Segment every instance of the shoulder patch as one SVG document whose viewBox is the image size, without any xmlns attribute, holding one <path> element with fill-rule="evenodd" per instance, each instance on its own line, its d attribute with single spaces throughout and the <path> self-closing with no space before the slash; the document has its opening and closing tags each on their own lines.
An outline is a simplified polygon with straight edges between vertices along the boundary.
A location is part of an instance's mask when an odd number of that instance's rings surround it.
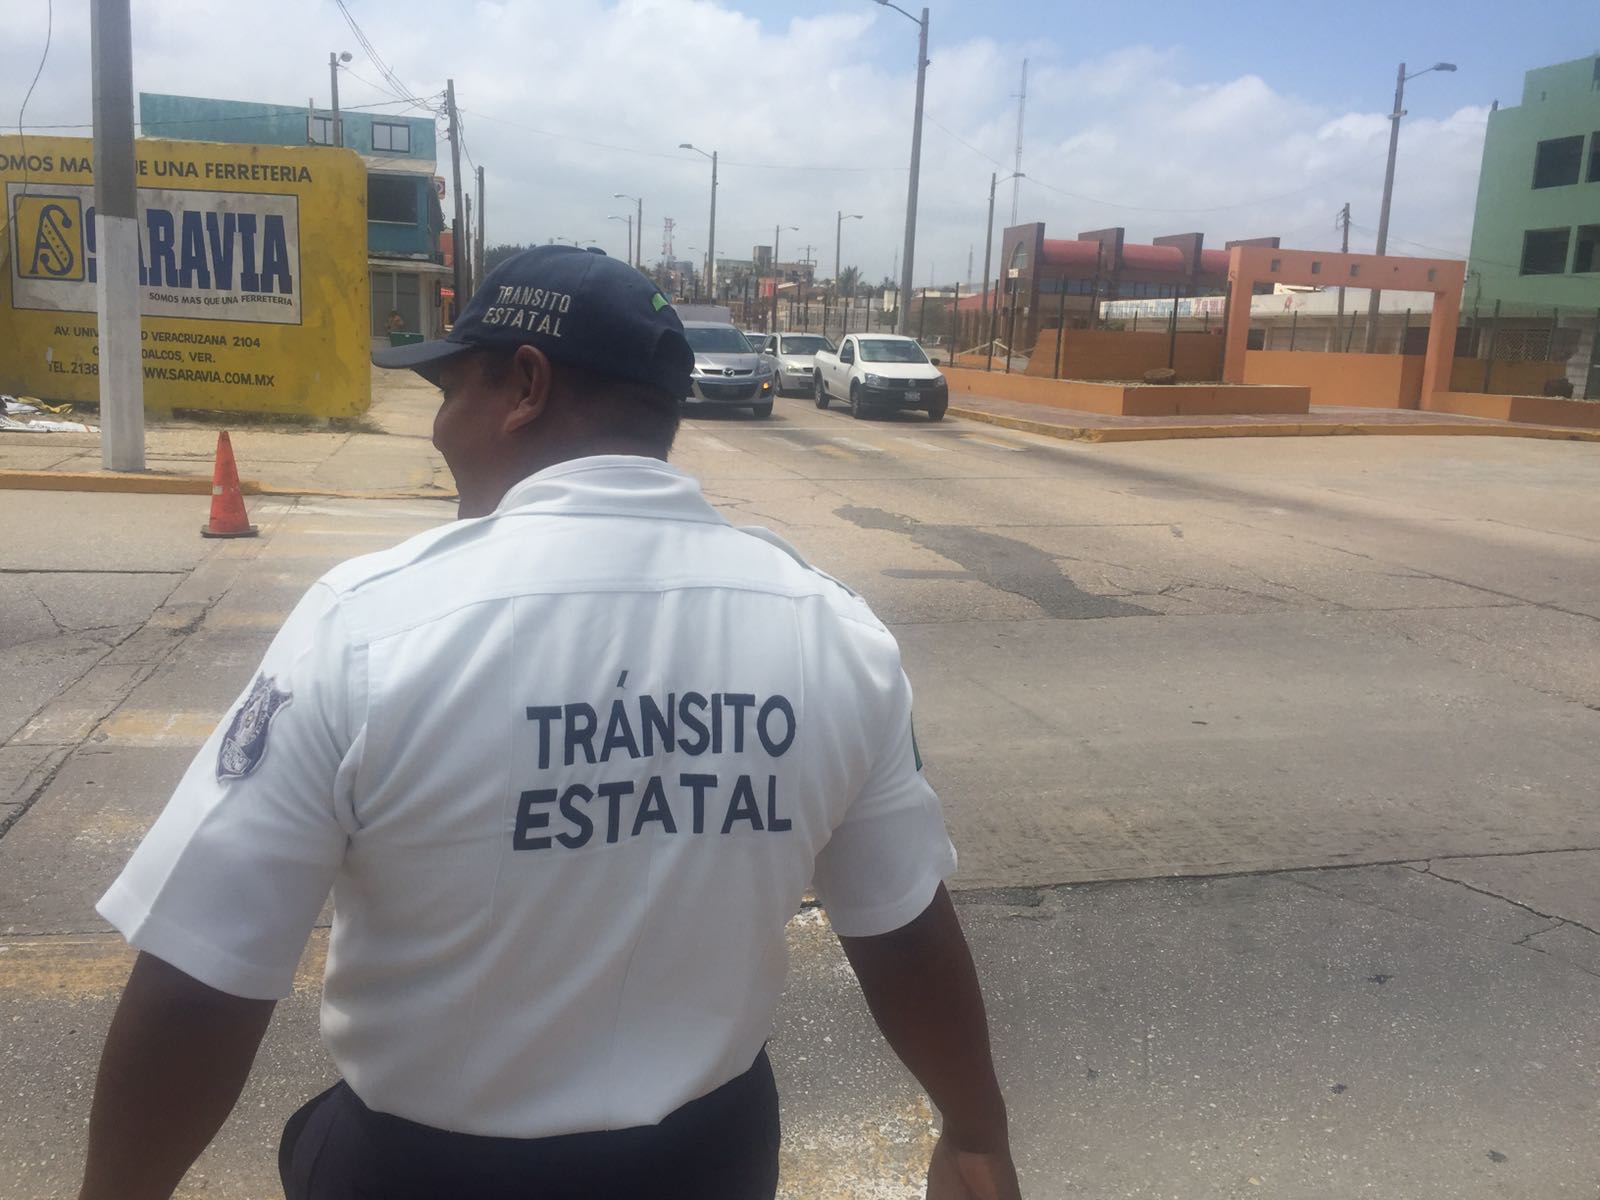
<svg viewBox="0 0 1600 1200">
<path fill-rule="evenodd" d="M 292 700 L 291 693 L 277 689 L 275 677 L 258 675 L 248 694 L 231 721 L 219 748 L 216 774 L 219 782 L 246 777 L 256 769 L 266 753 L 271 722 L 279 710 Z"/>
</svg>

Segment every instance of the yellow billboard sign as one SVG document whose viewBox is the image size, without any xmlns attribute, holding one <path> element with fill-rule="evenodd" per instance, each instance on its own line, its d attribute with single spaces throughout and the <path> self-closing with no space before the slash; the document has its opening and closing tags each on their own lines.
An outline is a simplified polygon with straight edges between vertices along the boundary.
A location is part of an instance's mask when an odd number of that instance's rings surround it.
<svg viewBox="0 0 1600 1200">
<path fill-rule="evenodd" d="M 369 330 L 365 167 L 351 150 L 139 139 L 137 143 L 139 270 L 146 407 L 354 417 L 370 405 Z M 0 137 L 0 186 L 6 199 L 0 241 L 0 391 L 78 402 L 98 401 L 94 200 L 91 142 L 78 139 Z"/>
</svg>

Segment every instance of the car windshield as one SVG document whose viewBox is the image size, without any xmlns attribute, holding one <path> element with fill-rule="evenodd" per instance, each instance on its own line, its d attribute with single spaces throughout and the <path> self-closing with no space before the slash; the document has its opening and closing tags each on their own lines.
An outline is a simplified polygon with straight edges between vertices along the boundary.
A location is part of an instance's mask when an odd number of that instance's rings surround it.
<svg viewBox="0 0 1600 1200">
<path fill-rule="evenodd" d="M 730 326 L 686 326 L 684 333 L 693 351 L 697 353 L 725 353 L 746 354 L 751 352 L 750 345 L 739 331 Z"/>
<path fill-rule="evenodd" d="M 804 336 L 786 336 L 781 339 L 781 353 L 787 355 L 806 356 L 823 350 L 832 351 L 834 346 L 827 339 L 819 335 L 806 335 Z"/>
<path fill-rule="evenodd" d="M 924 363 L 928 361 L 921 348 L 914 341 L 897 339 L 864 338 L 859 340 L 861 360 L 869 362 L 905 363 Z"/>
</svg>

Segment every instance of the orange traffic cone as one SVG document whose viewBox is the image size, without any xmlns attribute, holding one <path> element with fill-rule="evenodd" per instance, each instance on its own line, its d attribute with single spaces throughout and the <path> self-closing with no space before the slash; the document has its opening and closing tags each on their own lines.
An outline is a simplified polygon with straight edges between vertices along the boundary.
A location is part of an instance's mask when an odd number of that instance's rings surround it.
<svg viewBox="0 0 1600 1200">
<path fill-rule="evenodd" d="M 249 523 L 241 491 L 229 434 L 224 430 L 219 435 L 214 469 L 211 506 L 209 523 L 202 528 L 202 536 L 221 538 L 251 537 L 257 535 L 257 527 Z"/>
</svg>

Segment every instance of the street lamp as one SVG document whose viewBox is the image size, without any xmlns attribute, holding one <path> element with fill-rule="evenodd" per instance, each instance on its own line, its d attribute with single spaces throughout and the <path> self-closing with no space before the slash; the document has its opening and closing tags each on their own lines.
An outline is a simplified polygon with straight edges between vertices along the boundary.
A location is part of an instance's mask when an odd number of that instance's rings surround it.
<svg viewBox="0 0 1600 1200">
<path fill-rule="evenodd" d="M 864 219 L 862 214 L 845 214 L 839 209 L 836 218 L 836 250 L 834 279 L 835 295 L 840 293 L 839 282 L 841 267 L 841 258 L 842 220 L 847 219 Z"/>
<path fill-rule="evenodd" d="M 797 226 L 775 226 L 772 262 L 773 279 L 772 314 L 769 332 L 776 332 L 778 311 L 779 257 L 779 239 L 782 230 L 799 231 Z"/>
<path fill-rule="evenodd" d="M 686 142 L 680 144 L 679 148 L 693 151 L 709 159 L 712 165 L 712 173 L 710 211 L 708 231 L 707 266 L 707 280 L 713 293 L 715 289 L 715 230 L 718 160 L 717 152 L 707 153 L 690 143 Z"/>
<path fill-rule="evenodd" d="M 920 20 L 888 0 L 877 0 L 878 5 L 894 9 L 919 26 L 919 39 L 915 102 L 903 253 L 901 268 L 900 296 L 897 305 L 896 332 L 904 336 L 908 329 L 909 298 L 912 288 L 916 214 L 920 164 L 920 157 L 929 25 L 929 9 L 922 7 Z"/>
<path fill-rule="evenodd" d="M 612 221 L 626 221 L 628 241 L 627 246 L 627 260 L 630 264 L 634 261 L 633 244 L 633 214 L 629 213 L 626 217 L 613 215 L 607 218 Z"/>
<path fill-rule="evenodd" d="M 1406 64 L 1402 62 L 1398 68 L 1393 110 L 1390 116 L 1391 126 L 1375 253 L 1380 256 L 1386 253 L 1387 238 L 1393 187 L 1400 121 L 1405 114 L 1403 108 L 1404 87 L 1407 80 L 1432 72 L 1454 72 L 1458 69 L 1454 63 L 1439 62 L 1428 68 L 1407 75 Z M 1370 291 L 1365 343 L 1365 350 L 1368 354 L 1375 352 L 1377 339 L 1377 320 L 1381 291 L 1374 288 Z"/>
<path fill-rule="evenodd" d="M 353 60 L 353 55 L 347 51 L 334 53 L 330 51 L 329 58 L 331 89 L 331 104 L 334 145 L 343 146 L 337 71 L 340 63 L 347 63 Z"/>
<path fill-rule="evenodd" d="M 983 282 L 983 291 L 980 307 L 980 325 L 985 324 L 989 311 L 989 284 L 991 263 L 992 229 L 996 191 L 999 180 L 996 174 L 992 172 L 988 206 L 988 220 L 986 230 Z M 1007 176 L 1004 181 L 1025 177 L 1023 172 L 1018 171 Z M 990 351 L 992 355 L 992 329 Z"/>
<path fill-rule="evenodd" d="M 615 193 L 613 198 L 632 200 L 636 203 L 637 213 L 637 224 L 638 234 L 634 264 L 636 268 L 642 270 L 642 247 L 643 235 L 642 212 L 642 198 L 622 193 Z"/>
</svg>

